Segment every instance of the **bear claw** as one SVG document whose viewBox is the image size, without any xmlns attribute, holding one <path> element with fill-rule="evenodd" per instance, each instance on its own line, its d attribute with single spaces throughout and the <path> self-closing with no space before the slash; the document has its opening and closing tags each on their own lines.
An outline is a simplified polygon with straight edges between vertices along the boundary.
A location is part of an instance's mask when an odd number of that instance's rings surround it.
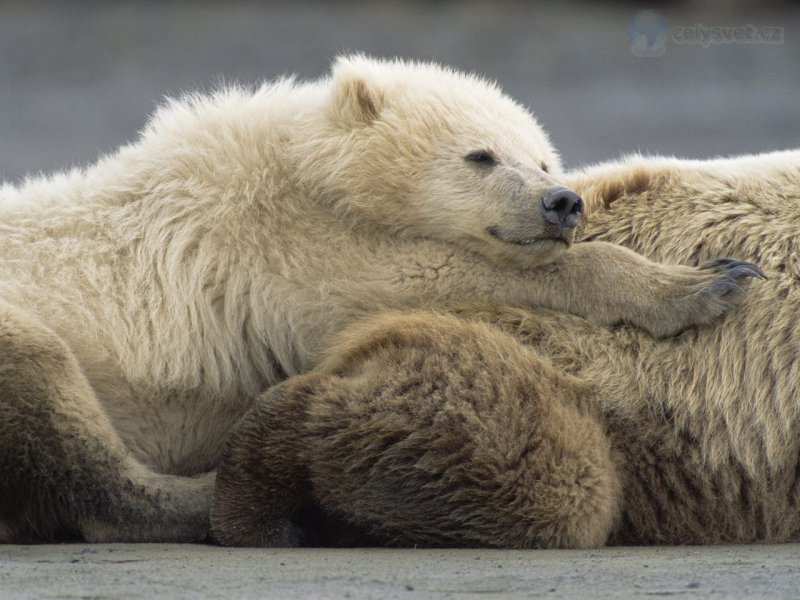
<svg viewBox="0 0 800 600">
<path fill-rule="evenodd" d="M 763 272 L 753 266 L 744 264 L 746 265 L 739 265 L 731 269 L 728 274 L 732 279 L 737 280 L 747 277 L 759 278 L 760 279 L 765 279 L 766 277 Z"/>
<path fill-rule="evenodd" d="M 705 263 L 699 267 L 702 269 L 708 269 L 721 271 L 734 280 L 738 280 L 749 277 L 763 279 L 767 278 L 763 271 L 755 264 L 745 261 L 738 260 L 730 258 L 719 258 Z"/>
</svg>

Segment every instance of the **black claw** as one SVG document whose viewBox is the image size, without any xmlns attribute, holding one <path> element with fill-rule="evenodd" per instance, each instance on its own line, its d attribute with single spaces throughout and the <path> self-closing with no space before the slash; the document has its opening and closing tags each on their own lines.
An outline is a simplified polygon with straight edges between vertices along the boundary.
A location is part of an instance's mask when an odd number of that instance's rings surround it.
<svg viewBox="0 0 800 600">
<path fill-rule="evenodd" d="M 722 258 L 714 259 L 706 261 L 699 265 L 699 268 L 709 270 L 723 270 L 729 268 L 742 261 L 731 258 L 726 257 Z"/>
<path fill-rule="evenodd" d="M 735 259 L 727 257 L 722 258 L 714 259 L 707 263 L 710 267 L 731 265 L 733 263 L 737 263 L 742 262 Z"/>
<path fill-rule="evenodd" d="M 757 267 L 750 263 L 743 263 L 733 266 L 728 272 L 728 276 L 736 281 L 748 277 L 764 279 L 766 278 L 763 272 Z"/>
<path fill-rule="evenodd" d="M 706 262 L 700 267 L 707 269 L 717 269 L 726 272 L 732 279 L 737 280 L 746 277 L 753 277 L 763 279 L 767 278 L 763 271 L 756 265 L 750 262 L 726 257 L 715 259 Z"/>
</svg>

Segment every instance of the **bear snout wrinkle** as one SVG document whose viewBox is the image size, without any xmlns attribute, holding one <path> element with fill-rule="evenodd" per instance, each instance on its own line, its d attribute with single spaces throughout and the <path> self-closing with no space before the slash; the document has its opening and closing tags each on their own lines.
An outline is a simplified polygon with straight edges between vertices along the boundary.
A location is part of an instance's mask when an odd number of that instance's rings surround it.
<svg viewBox="0 0 800 600">
<path fill-rule="evenodd" d="M 582 198 L 576 192 L 564 187 L 554 187 L 541 199 L 540 209 L 542 214 L 547 222 L 567 228 L 573 228 L 577 225 L 584 207 Z"/>
</svg>

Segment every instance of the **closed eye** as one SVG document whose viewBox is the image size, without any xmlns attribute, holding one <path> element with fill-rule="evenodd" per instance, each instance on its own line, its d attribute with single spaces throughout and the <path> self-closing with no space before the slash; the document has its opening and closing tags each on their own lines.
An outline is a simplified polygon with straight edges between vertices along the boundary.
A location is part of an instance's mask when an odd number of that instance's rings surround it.
<svg viewBox="0 0 800 600">
<path fill-rule="evenodd" d="M 468 153 L 464 158 L 466 161 L 488 167 L 495 166 L 499 162 L 495 154 L 487 150 L 479 150 Z"/>
</svg>

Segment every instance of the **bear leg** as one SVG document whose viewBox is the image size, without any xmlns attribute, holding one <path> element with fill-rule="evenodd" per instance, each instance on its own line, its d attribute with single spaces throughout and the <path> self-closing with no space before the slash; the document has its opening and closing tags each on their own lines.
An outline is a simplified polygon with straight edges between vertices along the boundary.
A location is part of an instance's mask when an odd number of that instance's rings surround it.
<svg viewBox="0 0 800 600">
<path fill-rule="evenodd" d="M 21 310 L 6 304 L 0 304 L 0 542 L 10 543 L 56 541 L 82 539 L 93 542 L 186 541 L 202 540 L 207 534 L 209 510 L 213 487 L 213 475 L 192 478 L 157 474 L 134 459 L 115 431 L 72 352 L 54 332 Z"/>
<path fill-rule="evenodd" d="M 309 391 L 319 379 L 313 375 L 301 375 L 272 387 L 259 398 L 255 407 L 246 414 L 229 437 L 218 465 L 215 495 L 211 513 L 211 534 L 213 539 L 222 545 L 231 546 L 287 547 L 306 545 L 314 541 L 294 518 L 312 506 L 313 500 L 304 457 L 308 441 L 305 432 L 308 417 Z"/>
<path fill-rule="evenodd" d="M 450 316 L 419 313 L 384 318 L 372 329 L 359 329 L 350 346 L 337 347 L 329 364 L 331 378 L 322 380 L 310 403 L 306 438 L 309 474 L 315 499 L 323 510 L 388 545 L 436 547 L 567 548 L 595 547 L 605 544 L 619 513 L 619 479 L 602 418 L 593 406 L 590 386 L 579 379 L 566 376 L 515 339 L 486 324 L 468 323 Z"/>
<path fill-rule="evenodd" d="M 603 420 L 592 407 L 585 383 L 562 374 L 513 338 L 488 325 L 469 323 L 452 316 L 419 313 L 385 316 L 353 330 L 350 339 L 334 347 L 318 373 L 290 379 L 266 392 L 229 440 L 219 469 L 212 523 L 213 536 L 223 544 L 275 546 L 301 544 L 300 515 L 315 505 L 327 520 L 313 534 L 325 545 L 371 544 L 437 547 L 591 547 L 604 544 L 619 515 L 619 482 Z"/>
</svg>

